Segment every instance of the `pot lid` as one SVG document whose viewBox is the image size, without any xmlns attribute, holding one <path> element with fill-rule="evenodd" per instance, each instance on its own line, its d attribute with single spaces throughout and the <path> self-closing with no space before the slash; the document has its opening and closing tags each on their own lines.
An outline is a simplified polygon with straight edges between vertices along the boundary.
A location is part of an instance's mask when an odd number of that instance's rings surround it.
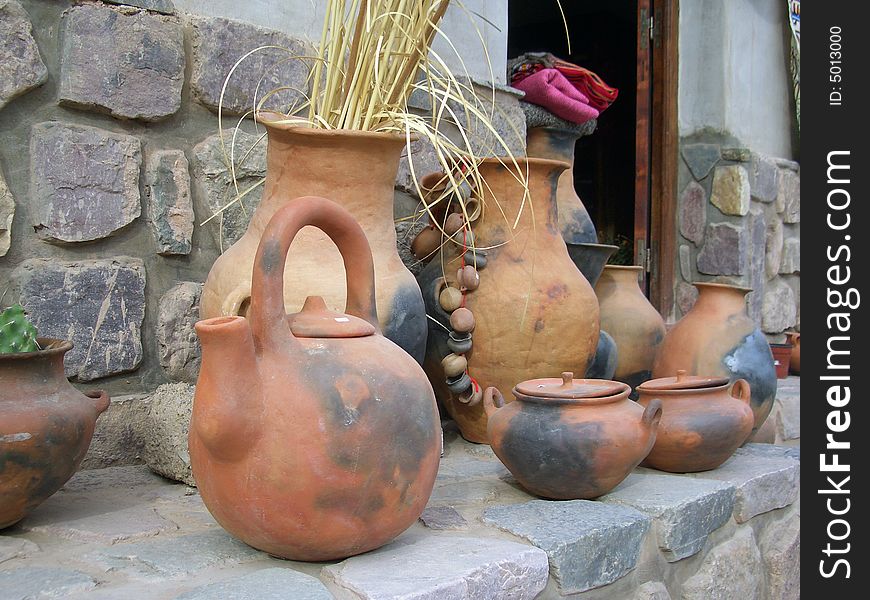
<svg viewBox="0 0 870 600">
<path fill-rule="evenodd" d="M 550 398 L 565 398 L 569 399 L 592 398 L 598 398 L 612 396 L 625 390 L 627 386 L 621 382 L 599 379 L 574 379 L 572 372 L 562 372 L 562 379 L 554 378 L 543 378 L 524 381 L 516 385 L 516 391 L 526 396 Z"/>
<path fill-rule="evenodd" d="M 643 383 L 636 388 L 641 391 L 651 391 L 697 389 L 717 387 L 727 384 L 730 378 L 724 377 L 710 377 L 691 375 L 687 375 L 685 370 L 679 369 L 675 377 L 668 377 L 651 380 Z"/>
<path fill-rule="evenodd" d="M 328 310 L 323 298 L 319 296 L 308 296 L 300 312 L 288 316 L 291 331 L 295 337 L 310 338 L 344 338 L 363 337 L 373 335 L 376 331 L 374 326 L 361 318 L 346 314 Z"/>
</svg>

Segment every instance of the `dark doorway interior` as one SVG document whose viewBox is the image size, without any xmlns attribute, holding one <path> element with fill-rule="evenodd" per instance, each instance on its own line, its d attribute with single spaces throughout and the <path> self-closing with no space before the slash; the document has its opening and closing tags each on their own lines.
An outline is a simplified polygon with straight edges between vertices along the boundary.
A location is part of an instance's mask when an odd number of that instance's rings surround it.
<svg viewBox="0 0 870 600">
<path fill-rule="evenodd" d="M 545 51 L 596 72 L 606 83 L 619 89 L 619 97 L 599 118 L 596 132 L 578 141 L 575 151 L 575 189 L 588 209 L 596 227 L 601 242 L 618 244 L 624 248 L 610 262 L 633 263 L 635 227 L 637 51 L 637 0 L 611 0 L 604 2 L 577 0 L 561 1 L 570 34 L 571 50 L 569 54 L 564 25 L 556 0 L 509 0 L 508 58 L 530 51 Z"/>
</svg>

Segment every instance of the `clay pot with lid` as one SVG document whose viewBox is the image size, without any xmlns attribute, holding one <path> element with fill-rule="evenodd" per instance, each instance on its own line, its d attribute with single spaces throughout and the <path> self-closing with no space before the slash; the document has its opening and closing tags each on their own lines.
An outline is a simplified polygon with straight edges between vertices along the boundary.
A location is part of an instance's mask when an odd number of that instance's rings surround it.
<svg viewBox="0 0 870 600">
<path fill-rule="evenodd" d="M 660 402 L 655 400 L 643 407 L 628 399 L 630 387 L 622 382 L 590 379 L 574 379 L 572 373 L 566 372 L 561 377 L 530 380 L 517 384 L 513 391 L 516 401 L 506 404 L 497 388 L 486 388 L 483 401 L 488 417 L 488 435 L 494 452 L 524 488 L 536 495 L 552 499 L 591 499 L 607 493 L 622 481 L 647 455 L 655 442 L 657 429 L 662 412 Z"/>
<path fill-rule="evenodd" d="M 440 422 L 432 389 L 421 367 L 402 349 L 381 334 L 377 314 L 372 255 L 362 229 L 345 209 L 327 199 L 310 197 L 295 200 L 277 211 L 264 231 L 254 265 L 250 317 L 230 316 L 202 320 L 195 327 L 202 344 L 202 366 L 196 389 L 188 442 L 193 473 L 206 507 L 225 529 L 251 546 L 280 557 L 308 561 L 337 560 L 384 545 L 415 522 L 428 501 L 437 472 L 441 447 Z M 331 311 L 320 296 L 307 298 L 300 313 L 286 315 L 284 300 L 286 256 L 298 231 L 309 225 L 320 229 L 334 241 L 345 261 L 347 298 L 344 312 Z M 291 285 L 306 288 L 308 281 L 293 281 Z"/>
<path fill-rule="evenodd" d="M 47 338 L 38 338 L 41 351 L 0 355 L 0 530 L 15 524 L 63 486 L 76 472 L 90 445 L 97 417 L 109 407 L 109 398 L 104 391 L 82 393 L 70 384 L 64 372 L 64 354 L 73 347 L 72 342 Z"/>
<path fill-rule="evenodd" d="M 713 470 L 724 463 L 749 436 L 754 424 L 754 416 L 750 405 L 751 385 L 743 378 L 730 383 L 727 377 L 712 377 L 690 376 L 680 369 L 676 376 L 647 381 L 638 387 L 638 405 L 649 406 L 659 401 L 663 410 L 655 444 L 643 464 L 660 470 L 680 473 Z"/>
</svg>

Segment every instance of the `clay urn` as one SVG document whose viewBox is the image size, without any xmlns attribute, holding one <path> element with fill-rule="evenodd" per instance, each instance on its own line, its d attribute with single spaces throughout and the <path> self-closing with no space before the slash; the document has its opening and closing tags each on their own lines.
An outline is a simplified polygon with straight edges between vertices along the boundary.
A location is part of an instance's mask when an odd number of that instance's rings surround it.
<svg viewBox="0 0 870 600">
<path fill-rule="evenodd" d="M 643 464 L 660 470 L 680 473 L 713 470 L 724 463 L 749 436 L 754 424 L 754 416 L 750 404 L 750 385 L 744 378 L 731 383 L 727 377 L 707 377 L 687 375 L 684 370 L 679 370 L 676 376 L 647 381 L 638 387 L 638 404 L 647 407 L 659 401 L 663 410 L 655 444 Z"/>
<path fill-rule="evenodd" d="M 97 417 L 109 407 L 109 397 L 103 390 L 83 393 L 70 384 L 64 373 L 64 354 L 73 347 L 72 342 L 40 337 L 38 343 L 42 350 L 23 353 L 0 354 L 0 530 L 15 524 L 63 486 L 76 472 L 90 445 Z"/>
<path fill-rule="evenodd" d="M 800 375 L 800 332 L 787 332 L 786 334 L 789 342 L 793 345 L 789 367 L 789 373 L 796 375 Z"/>
<path fill-rule="evenodd" d="M 440 423 L 432 389 L 419 363 L 382 334 L 377 314 L 372 255 L 361 226 L 337 204 L 321 197 L 298 198 L 277 211 L 264 230 L 254 263 L 249 316 L 223 316 L 200 321 L 195 327 L 202 344 L 202 366 L 195 395 L 188 443 L 193 473 L 206 507 L 224 528 L 247 544 L 276 556 L 303 561 L 337 560 L 382 546 L 415 522 L 428 501 L 437 472 L 441 446 Z M 285 260 L 299 230 L 316 226 L 333 240 L 345 262 L 347 297 L 344 312 L 331 311 L 320 296 L 308 297 L 299 313 L 285 314 Z M 294 280 L 292 286 L 306 287 L 306 280 Z"/>
<path fill-rule="evenodd" d="M 606 494 L 622 481 L 647 455 L 655 442 L 657 429 L 662 412 L 660 402 L 653 400 L 645 408 L 628 399 L 630 387 L 622 382 L 588 379 L 574 379 L 572 373 L 566 372 L 561 377 L 530 380 L 517 384 L 513 391 L 516 401 L 506 404 L 499 390 L 491 387 L 484 392 L 483 403 L 488 416 L 488 435 L 493 451 L 524 488 L 538 496 L 550 499 L 590 499 Z"/>
</svg>

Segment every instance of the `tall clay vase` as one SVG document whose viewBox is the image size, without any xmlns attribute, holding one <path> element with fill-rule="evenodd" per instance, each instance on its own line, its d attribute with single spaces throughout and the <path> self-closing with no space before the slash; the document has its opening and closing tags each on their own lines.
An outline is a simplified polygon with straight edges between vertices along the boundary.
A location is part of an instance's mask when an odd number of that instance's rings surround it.
<svg viewBox="0 0 870 600">
<path fill-rule="evenodd" d="M 476 320 L 469 351 L 465 353 L 468 375 L 476 381 L 481 391 L 490 386 L 511 390 L 518 381 L 558 375 L 568 371 L 584 373 L 595 352 L 599 336 L 598 303 L 592 288 L 571 260 L 558 228 L 555 192 L 559 175 L 568 166 L 564 163 L 541 159 L 519 159 L 520 169 L 528 171 L 529 200 L 523 201 L 524 189 L 511 170 L 496 159 L 487 159 L 479 167 L 486 184 L 482 197 L 483 213 L 472 227 L 476 248 L 486 248 L 486 264 L 479 272 L 479 286 L 465 295 L 465 304 Z M 440 307 L 438 291 L 443 287 L 442 275 L 450 287 L 457 287 L 457 272 L 462 265 L 463 255 L 448 244 L 418 276 L 430 316 L 438 322 L 430 322 L 427 355 L 424 366 L 439 399 L 458 425 L 464 438 L 477 443 L 487 443 L 487 418 L 481 402 L 464 402 L 462 396 L 449 390 L 441 360 L 453 351 L 448 345 L 449 315 Z"/>
<path fill-rule="evenodd" d="M 649 302 L 639 287 L 639 278 L 643 267 L 606 265 L 595 287 L 601 310 L 601 328 L 609 333 L 616 343 L 618 354 L 617 364 L 614 379 L 627 383 L 633 388 L 651 378 L 653 365 L 657 351 L 663 340 L 666 332 L 664 322 L 661 316 Z"/>
<path fill-rule="evenodd" d="M 527 156 L 562 161 L 571 165 L 560 176 L 557 189 L 558 221 L 563 238 L 568 246 L 584 243 L 598 243 L 596 230 L 588 212 L 574 187 L 574 172 L 573 172 L 575 145 L 580 136 L 575 132 L 551 127 L 534 127 L 527 130 Z"/>
<path fill-rule="evenodd" d="M 263 197 L 244 235 L 215 261 L 203 288 L 200 312 L 202 318 L 248 314 L 254 256 L 266 225 L 278 209 L 302 196 L 322 196 L 337 202 L 350 212 L 366 233 L 374 257 L 378 314 L 384 335 L 421 362 L 425 350 L 426 322 L 424 306 L 418 285 L 398 256 L 393 211 L 394 185 L 401 153 L 405 145 L 405 137 L 392 134 L 343 130 L 322 130 L 277 123 L 281 116 L 261 112 L 258 118 L 268 131 L 267 172 Z M 289 313 L 298 312 L 308 294 L 322 296 L 330 309 L 337 310 L 343 306 L 346 295 L 342 259 L 334 244 L 320 230 L 308 227 L 299 233 L 286 263 L 287 283 L 284 290 L 285 307 Z"/>
<path fill-rule="evenodd" d="M 44 338 L 39 338 L 41 351 L 15 354 L 0 354 L 0 530 L 13 525 L 62 487 L 77 470 L 89 447 L 97 418 L 109 405 L 109 396 L 103 391 L 81 393 L 68 382 L 64 372 L 63 357 L 72 347 L 71 342 Z"/>
<path fill-rule="evenodd" d="M 208 319 L 195 324 L 202 346 L 202 366 L 196 388 L 188 441 L 193 474 L 207 508 L 225 529 L 255 548 L 289 559 L 311 561 L 335 560 L 380 547 L 416 522 L 428 501 L 437 473 L 441 446 L 440 423 L 434 395 L 422 369 L 408 354 L 380 334 L 375 301 L 372 257 L 363 232 L 346 210 L 323 198 L 306 197 L 277 211 L 264 233 L 256 256 L 250 317 L 231 316 Z M 286 315 L 282 293 L 288 280 L 281 268 L 293 241 L 303 225 L 321 228 L 340 248 L 346 269 L 347 303 L 342 313 L 329 311 L 320 297 L 308 297 L 300 313 Z M 307 281 L 293 281 L 294 286 L 305 288 Z"/>
<path fill-rule="evenodd" d="M 746 312 L 745 296 L 750 290 L 730 285 L 714 283 L 695 283 L 699 296 L 693 308 L 671 328 L 660 348 L 653 369 L 653 378 L 674 377 L 680 369 L 689 374 L 707 377 L 728 377 L 733 382 L 742 378 L 748 381 L 751 391 L 750 404 L 754 414 L 753 434 L 760 428 L 771 411 L 775 398 L 777 382 L 774 362 L 768 341 Z"/>
</svg>

